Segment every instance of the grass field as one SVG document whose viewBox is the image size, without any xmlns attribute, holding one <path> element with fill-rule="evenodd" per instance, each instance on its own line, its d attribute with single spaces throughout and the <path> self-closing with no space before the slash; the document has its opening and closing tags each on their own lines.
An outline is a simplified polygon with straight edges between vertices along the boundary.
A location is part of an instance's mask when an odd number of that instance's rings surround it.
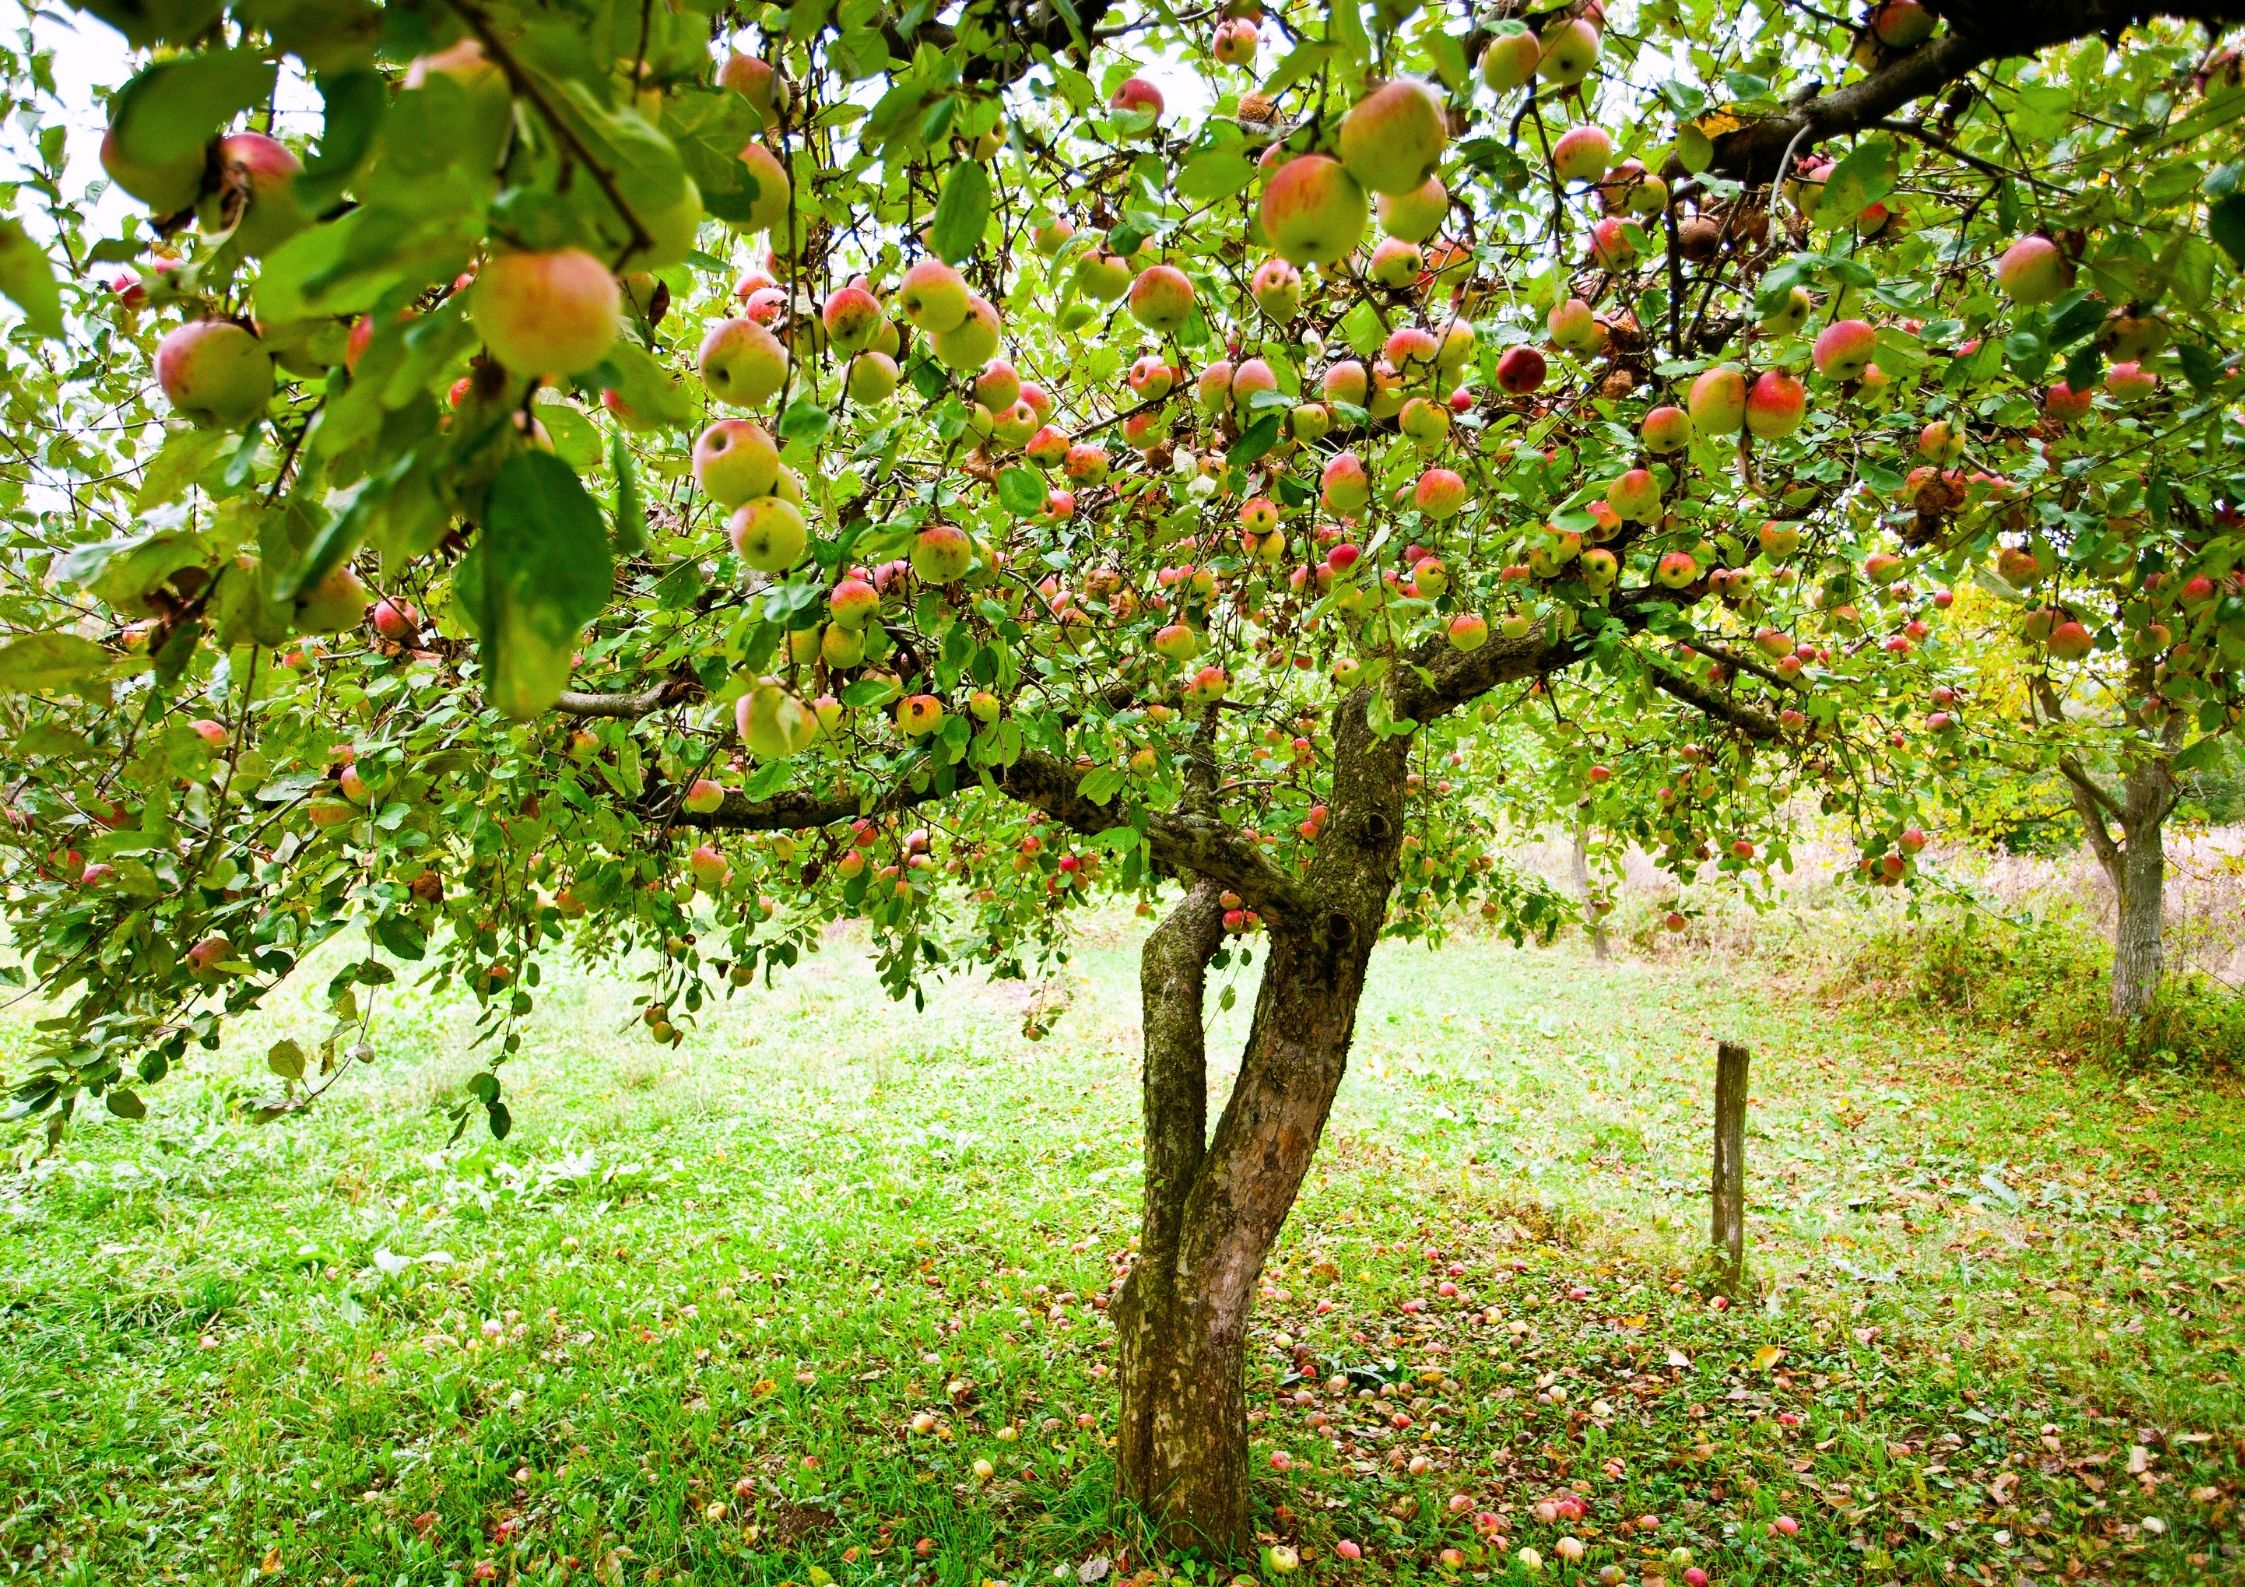
<svg viewBox="0 0 2245 1587">
<path fill-rule="evenodd" d="M 1012 1584 L 1173 1569 L 1225 1581 L 1240 1565 L 1143 1558 L 1109 1499 L 1106 1299 L 1136 1223 L 1135 934 L 1119 921 L 1076 959 L 1070 1007 L 1044 1042 L 1022 1038 L 1022 988 L 954 983 L 918 1014 L 888 1002 L 846 940 L 771 991 L 740 995 L 673 1052 L 644 1038 L 628 981 L 554 976 L 509 1082 L 514 1134 L 447 1145 L 441 1105 L 479 1065 L 458 1006 L 394 997 L 376 1026 L 379 1053 L 307 1115 L 260 1128 L 237 1119 L 275 1033 L 317 1034 L 310 1010 L 281 1011 L 195 1075 L 155 1091 L 145 1124 L 97 1120 L 0 1186 L 0 1577 L 45 1582 L 727 1582 Z M 1267 1276 L 1249 1369 L 1262 1523 L 1323 1580 L 1526 1580 L 1525 1546 L 1554 1580 L 1682 1578 L 1681 1548 L 1718 1583 L 2245 1581 L 2245 1096 L 2219 1085 L 2052 1070 L 2005 1049 L 1772 988 L 1735 962 L 1655 965 L 1471 943 L 1385 950 L 1321 1162 Z M 1750 1294 L 1718 1307 L 1699 1270 L 1714 1039 L 1752 1045 Z M 1588 1514 L 1544 1522 L 1537 1503 L 1570 1491 Z M 1292 1379 L 1295 1344 L 1314 1350 L 1317 1374 Z"/>
</svg>

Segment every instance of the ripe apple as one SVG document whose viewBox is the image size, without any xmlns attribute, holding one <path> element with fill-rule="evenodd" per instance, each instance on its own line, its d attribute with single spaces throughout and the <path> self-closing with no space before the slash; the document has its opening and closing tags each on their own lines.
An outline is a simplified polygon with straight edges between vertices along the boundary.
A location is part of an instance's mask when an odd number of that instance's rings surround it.
<svg viewBox="0 0 2245 1587">
<path fill-rule="evenodd" d="M 1735 367 L 1724 365 L 1705 370 L 1696 377 L 1687 396 L 1688 417 L 1695 430 L 1711 436 L 1735 435 L 1744 423 L 1747 401 L 1747 387 L 1743 372 Z"/>
<path fill-rule="evenodd" d="M 2133 404 L 2149 397 L 2156 391 L 2159 381 L 2157 374 L 2144 370 L 2139 362 L 2125 361 L 2112 364 L 2107 370 L 2103 382 L 2106 393 L 2124 405 Z"/>
<path fill-rule="evenodd" d="M 932 336 L 955 328 L 970 315 L 973 294 L 961 274 L 949 264 L 935 258 L 922 258 L 905 272 L 895 296 L 899 308 L 916 328 Z"/>
<path fill-rule="evenodd" d="M 1342 163 L 1359 185 L 1373 193 L 1406 194 L 1421 186 L 1435 171 L 1448 138 L 1447 121 L 1439 100 L 1425 83 L 1404 77 L 1386 83 L 1360 100 L 1343 118 L 1337 142 Z"/>
<path fill-rule="evenodd" d="M 1562 87 L 1579 83 L 1597 62 L 1600 49 L 1599 30 L 1585 18 L 1577 17 L 1551 25 L 1541 35 L 1537 73 L 1546 81 Z"/>
<path fill-rule="evenodd" d="M 2044 409 L 2046 416 L 2056 423 L 2069 424 L 2087 416 L 2092 410 L 2094 403 L 2094 391 L 2075 392 L 2064 380 L 2048 386 L 2044 399 Z"/>
<path fill-rule="evenodd" d="M 698 350 L 698 365 L 703 382 L 714 399 L 730 406 L 753 408 L 768 402 L 785 384 L 788 366 L 787 351 L 770 331 L 750 318 L 736 318 L 716 322 L 707 332 Z"/>
<path fill-rule="evenodd" d="M 295 195 L 295 181 L 302 164 L 288 148 L 266 134 L 245 130 L 220 138 L 211 160 L 221 175 L 220 187 L 204 195 L 198 220 L 206 233 L 231 225 L 233 242 L 244 255 L 262 258 L 312 222 Z"/>
<path fill-rule="evenodd" d="M 1625 272 L 1634 266 L 1638 257 L 1638 248 L 1633 236 L 1631 223 L 1622 217 L 1608 216 L 1595 223 L 1591 235 L 1591 259 L 1601 268 L 1614 273 Z"/>
<path fill-rule="evenodd" d="M 2056 299 L 2072 285 L 2073 267 L 2050 238 L 2032 234 L 2013 243 L 1998 260 L 1995 272 L 1997 288 L 2021 306 L 2034 306 Z"/>
<path fill-rule="evenodd" d="M 869 290 L 855 285 L 846 285 L 830 293 L 822 307 L 821 320 L 835 352 L 852 354 L 870 347 L 883 316 L 880 304 Z"/>
<path fill-rule="evenodd" d="M 1570 297 L 1554 305 L 1546 314 L 1547 329 L 1554 345 L 1579 357 L 1593 357 L 1603 349 L 1609 334 L 1587 302 L 1577 297 Z"/>
<path fill-rule="evenodd" d="M 1696 559 L 1691 553 L 1679 550 L 1666 553 L 1659 559 L 1654 575 L 1656 582 L 1670 589 L 1684 589 L 1699 578 L 1699 567 Z"/>
<path fill-rule="evenodd" d="M 1119 256 L 1098 250 L 1094 250 L 1081 256 L 1077 262 L 1074 278 L 1077 291 L 1083 296 L 1097 303 L 1110 303 L 1123 297 L 1135 278 L 1130 264 Z"/>
<path fill-rule="evenodd" d="M 1759 321 L 1760 330 L 1773 337 L 1789 336 L 1803 327 L 1814 310 L 1814 301 L 1805 289 L 1795 285 L 1786 292 L 1776 307 L 1763 314 Z"/>
<path fill-rule="evenodd" d="M 895 392 L 899 383 L 899 370 L 893 357 L 877 351 L 865 351 L 850 359 L 845 378 L 850 400 L 869 406 L 887 401 Z"/>
<path fill-rule="evenodd" d="M 1815 340 L 1812 355 L 1814 366 L 1820 375 L 1836 383 L 1842 383 L 1859 378 L 1868 366 L 1875 351 L 1876 330 L 1865 320 L 1849 318 L 1837 321 L 1826 327 Z"/>
<path fill-rule="evenodd" d="M 1259 44 L 1259 31 L 1255 22 L 1245 17 L 1238 17 L 1219 22 L 1211 44 L 1211 55 L 1219 64 L 1243 67 L 1252 64 Z"/>
<path fill-rule="evenodd" d="M 727 529 L 733 549 L 750 568 L 769 573 L 781 572 L 799 562 L 808 544 L 808 527 L 800 510 L 792 503 L 774 494 L 751 499 L 734 510 Z"/>
<path fill-rule="evenodd" d="M 586 249 L 567 248 L 545 252 L 523 251 L 501 253 L 483 263 L 471 291 L 471 314 L 476 329 L 500 365 L 521 376 L 566 376 L 589 370 L 605 357 L 622 329 L 621 290 L 606 266 Z"/>
<path fill-rule="evenodd" d="M 969 299 L 968 312 L 959 324 L 947 331 L 933 333 L 931 340 L 938 359 L 952 369 L 964 371 L 982 368 L 996 356 L 1001 345 L 1002 327 L 998 311 L 985 299 L 975 295 Z"/>
<path fill-rule="evenodd" d="M 1156 85 L 1144 78 L 1132 76 L 1117 87 L 1110 99 L 1110 108 L 1119 112 L 1146 116 L 1150 122 L 1158 122 L 1165 109 L 1164 96 Z"/>
<path fill-rule="evenodd" d="M 1138 274 L 1129 291 L 1129 308 L 1133 317 L 1142 325 L 1158 334 L 1167 334 L 1181 328 L 1192 313 L 1195 297 L 1192 282 L 1182 271 L 1171 265 L 1157 263 Z"/>
<path fill-rule="evenodd" d="M 1257 306 L 1266 316 L 1283 325 L 1291 322 L 1299 313 L 1303 297 L 1303 284 L 1299 270 L 1285 259 L 1273 257 L 1259 266 L 1250 281 L 1250 291 Z"/>
<path fill-rule="evenodd" d="M 1500 96 L 1527 85 L 1536 74 L 1542 51 L 1536 36 L 1518 21 L 1507 21 L 1497 24 L 1494 36 L 1484 49 L 1478 64 L 1484 85 Z"/>
<path fill-rule="evenodd" d="M 1648 412 L 1641 424 L 1640 435 L 1647 450 L 1657 455 L 1666 455 L 1684 450 L 1692 439 L 1692 420 L 1683 408 L 1672 405 L 1662 405 Z"/>
<path fill-rule="evenodd" d="M 364 620 L 369 596 L 367 587 L 349 565 L 334 568 L 315 585 L 299 594 L 295 603 L 296 628 L 303 634 L 335 633 L 355 628 Z"/>
<path fill-rule="evenodd" d="M 1534 392 L 1542 385 L 1547 373 L 1547 365 L 1541 353 L 1531 346 L 1518 345 L 1507 349 L 1500 357 L 1496 371 L 1496 382 L 1501 389 L 1512 395 L 1523 395 Z"/>
<path fill-rule="evenodd" d="M 1561 182 L 1594 183 L 1605 176 L 1612 164 L 1614 151 L 1612 137 L 1602 129 L 1594 126 L 1580 126 L 1563 133 L 1550 150 L 1551 173 Z"/>
<path fill-rule="evenodd" d="M 1450 202 L 1448 191 L 1439 177 L 1431 175 L 1423 183 L 1408 192 L 1382 194 L 1378 200 L 1377 211 L 1381 226 L 1391 237 L 1414 243 L 1424 243 L 1437 236 L 1449 212 Z"/>
<path fill-rule="evenodd" d="M 1747 396 L 1745 419 L 1748 428 L 1758 439 L 1773 440 L 1791 434 L 1804 420 L 1806 409 L 1805 390 L 1799 381 L 1783 370 L 1772 369 L 1765 371 L 1757 378 Z"/>
<path fill-rule="evenodd" d="M 692 469 L 696 484 L 721 507 L 730 510 L 754 498 L 771 494 L 780 469 L 778 447 L 763 427 L 750 420 L 728 419 L 713 423 L 700 435 L 693 450 Z"/>
<path fill-rule="evenodd" d="M 1393 288 L 1403 288 L 1415 282 L 1423 268 L 1423 254 L 1416 244 L 1389 236 L 1381 240 L 1373 250 L 1365 274 L 1376 283 Z"/>
<path fill-rule="evenodd" d="M 1321 497 L 1327 509 L 1337 515 L 1348 516 L 1360 511 L 1370 500 L 1371 481 L 1363 463 L 1353 452 L 1342 452 L 1325 464 L 1320 475 Z"/>
<path fill-rule="evenodd" d="M 1605 500 L 1624 521 L 1652 524 L 1659 518 L 1663 509 L 1661 486 L 1650 470 L 1643 468 L 1632 468 L 1608 485 Z"/>
<path fill-rule="evenodd" d="M 1880 43 L 1897 50 L 1909 50 L 1932 34 L 1936 25 L 1936 17 L 1918 0 L 1880 0 L 1871 13 L 1871 28 Z"/>
<path fill-rule="evenodd" d="M 784 759 L 809 746 L 819 731 L 818 719 L 799 697 L 772 680 L 764 680 L 742 695 L 736 703 L 736 727 L 749 752 L 763 759 Z"/>
<path fill-rule="evenodd" d="M 911 558 L 913 572 L 924 584 L 949 585 L 963 579 L 974 568 L 977 558 L 974 542 L 964 530 L 949 524 L 932 524 L 923 528 L 915 538 Z"/>
<path fill-rule="evenodd" d="M 761 143 L 751 142 L 740 150 L 738 158 L 756 189 L 745 218 L 737 224 L 742 231 L 750 233 L 782 228 L 786 225 L 790 204 L 791 182 L 787 169 L 778 155 Z"/>
<path fill-rule="evenodd" d="M 200 979 L 210 979 L 218 975 L 218 965 L 235 957 L 234 947 L 224 935 L 212 935 L 199 940 L 187 950 L 183 957 L 184 965 L 190 975 Z"/>
<path fill-rule="evenodd" d="M 224 725 L 212 719 L 195 719 L 190 724 L 191 730 L 210 748 L 224 748 L 229 741 L 230 735 Z"/>
<path fill-rule="evenodd" d="M 2081 622 L 2069 619 L 2054 626 L 2047 637 L 2047 647 L 2053 656 L 2063 661 L 2077 661 L 2089 655 L 2094 647 L 2093 637 L 2089 629 Z"/>
<path fill-rule="evenodd" d="M 1411 581 L 1420 596 L 1431 600 L 1438 597 L 1449 587 L 1447 567 L 1434 556 L 1422 556 L 1412 564 Z M 1424 491 L 1425 481 L 1423 476 L 1421 488 Z"/>
<path fill-rule="evenodd" d="M 206 320 L 187 323 L 168 333 L 157 349 L 154 366 L 156 381 L 175 411 L 201 428 L 237 428 L 262 415 L 271 398 L 275 377 L 273 360 L 257 336 L 231 321 Z"/>
<path fill-rule="evenodd" d="M 1370 215 L 1365 190 L 1341 163 L 1323 155 L 1305 154 L 1287 161 L 1270 178 L 1259 201 L 1258 216 L 1262 232 L 1279 255 L 1295 266 L 1332 263 L 1354 250 L 1361 238 Z"/>
<path fill-rule="evenodd" d="M 1467 486 L 1462 476 L 1451 469 L 1437 467 L 1426 470 L 1421 476 L 1413 492 L 1414 503 L 1422 513 L 1435 520 L 1447 519 L 1462 510 L 1467 498 Z"/>
<path fill-rule="evenodd" d="M 789 97 L 785 81 L 770 62 L 752 55 L 734 53 L 720 68 L 717 79 L 719 86 L 736 92 L 755 110 L 764 127 L 769 129 L 778 126 L 779 112 L 787 105 Z"/>
<path fill-rule="evenodd" d="M 1481 648 L 1488 642 L 1489 628 L 1486 619 L 1477 613 L 1461 613 L 1451 618 L 1445 627 L 1445 638 L 1451 647 L 1462 652 L 1471 652 Z"/>
</svg>

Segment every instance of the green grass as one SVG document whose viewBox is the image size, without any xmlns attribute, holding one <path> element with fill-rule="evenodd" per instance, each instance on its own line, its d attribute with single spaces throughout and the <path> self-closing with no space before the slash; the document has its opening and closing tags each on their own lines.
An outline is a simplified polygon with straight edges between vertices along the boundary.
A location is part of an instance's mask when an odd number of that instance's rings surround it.
<svg viewBox="0 0 2245 1587">
<path fill-rule="evenodd" d="M 1208 1564 L 1144 1559 L 1110 1497 L 1104 1300 L 1136 1226 L 1135 934 L 1118 923 L 1080 953 L 1054 1033 L 1026 1041 L 1021 987 L 954 983 L 918 1014 L 887 1001 L 847 941 L 770 990 L 737 995 L 673 1051 L 645 1038 L 628 981 L 554 975 L 508 1082 L 514 1134 L 447 1145 L 442 1105 L 480 1064 L 459 1007 L 397 994 L 376 1022 L 379 1053 L 305 1115 L 260 1128 L 239 1119 L 275 1033 L 319 1034 L 309 1006 L 282 1012 L 153 1097 L 147 1122 L 89 1121 L 54 1155 L 0 1180 L 0 1577 L 51 1582 L 463 1582 L 485 1561 L 506 1581 L 1031 1584 L 1105 1555 L 1122 1571 Z M 1466 943 L 1383 950 L 1334 1123 L 1266 1281 L 1249 1368 L 1261 1523 L 1323 1580 L 1441 1578 L 1452 1546 L 1468 1579 L 1526 1580 L 1513 1553 L 1572 1532 L 1590 1545 L 1576 1580 L 1618 1563 L 1637 1584 L 1681 1546 L 1719 1582 L 2245 1580 L 2235 1509 L 2245 1478 L 2245 1101 L 2232 1086 L 2039 1068 L 2012 1050 L 1786 994 L 1738 963 L 1594 965 L 1584 954 Z M 1699 1267 L 1714 1038 L 1753 1046 L 1751 1296 L 1718 1310 Z M 1538 1522 L 1537 1501 L 1573 1489 L 1589 1506 L 1582 1522 Z M 1218 1018 L 1219 1053 L 1243 1032 L 1244 1006 Z"/>
</svg>

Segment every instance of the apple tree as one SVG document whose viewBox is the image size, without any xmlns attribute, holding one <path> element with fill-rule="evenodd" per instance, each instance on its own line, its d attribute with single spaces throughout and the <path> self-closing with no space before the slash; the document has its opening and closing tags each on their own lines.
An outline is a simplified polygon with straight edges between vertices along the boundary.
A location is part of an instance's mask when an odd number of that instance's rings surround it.
<svg viewBox="0 0 2245 1587">
<path fill-rule="evenodd" d="M 2245 212 L 2225 150 L 2245 95 L 2217 32 L 2231 6 L 1883 4 L 1855 19 L 1807 8 L 1230 4 L 1188 16 L 1129 0 L 975 0 L 953 9 L 669 0 L 88 0 L 117 36 L 101 168 L 136 216 L 74 189 L 38 43 L 0 58 L 24 143 L 0 264 L 8 298 L 0 716 L 8 738 L 7 902 L 22 973 L 51 1011 L 7 1081 L 14 1117 L 126 1116 L 330 938 L 332 1034 L 273 1051 L 275 1117 L 340 1082 L 399 973 L 458 984 L 479 1001 L 488 1054 L 455 1111 L 506 1131 L 505 1072 L 549 957 L 643 955 L 652 1040 L 797 961 L 827 920 L 861 921 L 899 998 L 957 965 L 1033 974 L 1088 899 L 1123 895 L 1162 915 L 1143 947 L 1145 1214 L 1118 1321 L 1118 1481 L 1172 1535 L 1237 1545 L 1251 1526 L 1242 1349 L 1256 1282 L 1333 1105 L 1374 944 L 1438 931 L 1460 906 L 1543 931 L 1569 909 L 1490 844 L 1491 792 L 1577 811 L 1686 874 L 1783 866 L 1804 800 L 1855 832 L 1867 885 L 1911 877 L 1922 795 L 1958 764 L 1974 656 L 1942 630 L 1955 582 L 2018 552 L 2134 585 L 2091 642 L 2133 656 L 2164 622 L 2159 694 L 2208 734 L 2237 718 L 2236 266 Z M 1263 970 L 1237 1078 L 1211 1123 L 1202 1006 L 1209 968 L 1249 958 Z"/>
</svg>

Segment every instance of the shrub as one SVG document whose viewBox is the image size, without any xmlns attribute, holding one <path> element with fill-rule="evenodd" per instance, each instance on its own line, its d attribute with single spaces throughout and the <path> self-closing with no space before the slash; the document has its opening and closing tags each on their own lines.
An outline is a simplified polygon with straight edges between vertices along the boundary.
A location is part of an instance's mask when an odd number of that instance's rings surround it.
<svg viewBox="0 0 2245 1587">
<path fill-rule="evenodd" d="M 2202 974 L 2169 975 L 2156 1007 L 2134 1023 L 2116 1020 L 2107 1007 L 2111 949 L 2077 921 L 2061 917 L 2012 923 L 1973 914 L 1953 913 L 1888 927 L 1865 937 L 1847 959 L 1834 989 L 1894 1007 L 1933 1010 L 1981 1029 L 2006 1031 L 2055 1056 L 2106 1062 L 2122 1068 L 2235 1069 L 2245 1065 L 2245 997 L 2234 996 Z"/>
</svg>

